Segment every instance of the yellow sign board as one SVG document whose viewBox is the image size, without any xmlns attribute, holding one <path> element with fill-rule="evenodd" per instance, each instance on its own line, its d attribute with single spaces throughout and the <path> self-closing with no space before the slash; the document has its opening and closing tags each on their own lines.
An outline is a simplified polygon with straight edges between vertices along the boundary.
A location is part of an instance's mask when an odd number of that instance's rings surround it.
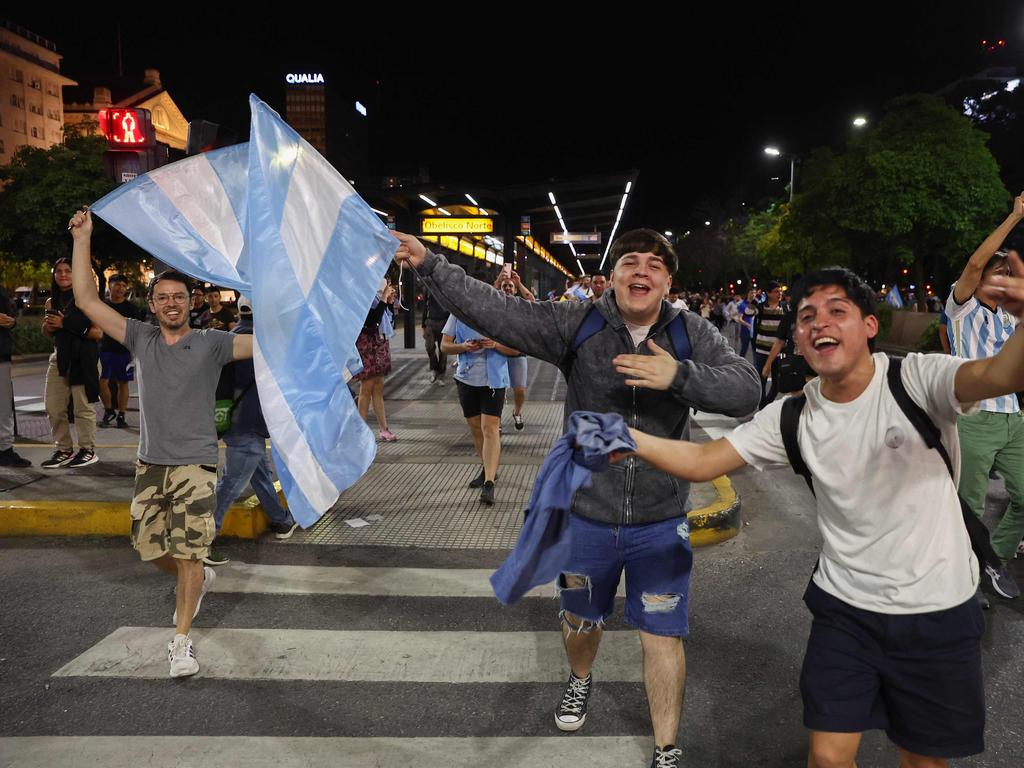
<svg viewBox="0 0 1024 768">
<path fill-rule="evenodd" d="M 479 217 L 467 218 L 445 217 L 424 217 L 422 221 L 421 230 L 422 234 L 477 234 L 492 233 L 494 229 L 494 222 L 492 218 Z"/>
</svg>

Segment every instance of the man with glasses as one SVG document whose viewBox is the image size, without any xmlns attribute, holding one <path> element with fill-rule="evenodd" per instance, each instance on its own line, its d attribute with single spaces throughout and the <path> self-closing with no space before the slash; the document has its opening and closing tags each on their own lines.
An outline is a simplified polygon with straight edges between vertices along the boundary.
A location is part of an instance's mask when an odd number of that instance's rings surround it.
<svg viewBox="0 0 1024 768">
<path fill-rule="evenodd" d="M 149 307 L 159 325 L 155 326 L 125 317 L 99 299 L 90 266 L 91 214 L 80 210 L 68 224 L 74 241 L 72 281 L 76 304 L 95 325 L 134 354 L 140 399 L 140 440 L 131 513 L 133 545 L 141 557 L 177 579 L 174 637 L 167 647 L 171 678 L 193 675 L 200 669 L 189 632 L 202 600 L 215 578 L 213 570 L 202 565 L 214 536 L 218 450 L 214 419 L 214 398 L 221 367 L 231 361 L 252 358 L 253 337 L 214 330 L 194 330 L 188 326 L 189 277 L 177 272 L 162 272 L 151 281 L 148 292 Z"/>
<path fill-rule="evenodd" d="M 205 292 L 201 286 L 197 286 L 192 289 L 191 296 L 192 300 L 189 312 L 189 328 L 198 329 L 202 327 L 202 317 L 209 308 L 205 298 Z"/>
</svg>

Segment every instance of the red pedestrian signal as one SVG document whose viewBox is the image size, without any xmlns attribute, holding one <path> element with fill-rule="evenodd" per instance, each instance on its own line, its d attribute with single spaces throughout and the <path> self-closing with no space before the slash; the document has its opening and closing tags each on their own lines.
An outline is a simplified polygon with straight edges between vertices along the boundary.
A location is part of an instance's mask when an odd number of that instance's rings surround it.
<svg viewBox="0 0 1024 768">
<path fill-rule="evenodd" d="M 99 110 L 99 122 L 101 131 L 112 147 L 129 149 L 155 146 L 155 137 L 151 122 L 149 110 L 139 109 L 111 108 Z"/>
</svg>

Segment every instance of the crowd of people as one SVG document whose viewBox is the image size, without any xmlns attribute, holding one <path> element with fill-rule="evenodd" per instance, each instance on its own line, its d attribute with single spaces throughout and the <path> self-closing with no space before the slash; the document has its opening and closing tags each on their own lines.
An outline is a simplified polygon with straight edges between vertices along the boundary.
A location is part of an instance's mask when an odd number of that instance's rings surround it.
<svg viewBox="0 0 1024 768">
<path fill-rule="evenodd" d="M 679 264 L 671 243 L 652 229 L 626 231 L 609 248 L 610 272 L 566 280 L 565 290 L 539 302 L 515 271 L 505 267 L 494 282 L 473 278 L 412 236 L 397 232 L 396 263 L 413 269 L 427 291 L 423 323 L 432 385 L 445 386 L 448 355 L 458 355 L 453 379 L 481 467 L 470 483 L 486 506 L 495 503 L 506 388 L 513 388 L 512 426 L 522 429 L 530 356 L 558 367 L 567 382 L 565 417 L 578 410 L 621 415 L 637 445 L 576 493 L 567 516 L 572 548 L 557 584 L 568 677 L 553 717 L 559 731 L 577 731 L 586 723 L 603 629 L 625 574 L 625 621 L 638 629 L 654 743 L 652 767 L 680 765 L 689 585 L 694 561 L 689 536 L 690 483 L 707 481 L 749 465 L 759 470 L 788 464 L 805 477 L 814 494 L 823 546 L 804 599 L 813 617 L 800 681 L 812 768 L 853 767 L 863 731 L 883 727 L 900 752 L 901 766 L 924 768 L 982 751 L 985 707 L 981 673 L 984 579 L 1000 595 L 1011 600 L 1020 594 L 1008 566 L 1024 536 L 1024 337 L 1013 333 L 1024 314 L 1024 262 L 1015 250 L 999 250 L 1024 216 L 1024 194 L 1005 220 L 973 253 L 945 303 L 950 354 L 911 354 L 899 361 L 874 350 L 878 330 L 877 297 L 860 277 L 841 267 L 806 274 L 787 299 L 779 282 L 740 294 L 683 293 L 672 285 Z M 103 399 L 102 427 L 126 427 L 127 386 L 137 377 L 140 408 L 138 460 L 130 512 L 132 543 L 140 557 L 176 579 L 175 632 L 166 649 L 171 677 L 194 675 L 200 667 L 189 628 L 226 557 L 212 549 L 230 503 L 251 482 L 278 538 L 290 537 L 298 526 L 278 499 L 266 450 L 268 433 L 254 380 L 251 301 L 239 295 L 236 314 L 215 286 L 205 289 L 180 272 L 160 272 L 146 288 L 146 316 L 131 302 L 126 278 L 114 275 L 102 299 L 91 267 L 91 215 L 82 210 L 69 221 L 74 256 L 56 261 L 43 330 L 55 343 L 46 374 L 45 399 L 56 448 L 45 469 L 95 464 L 96 402 Z M 399 290 L 385 278 L 359 333 L 358 411 L 365 420 L 373 409 L 381 441 L 393 442 L 382 399 Z M 991 537 L 979 523 L 991 470 L 1003 477 L 1011 502 Z M 722 439 L 691 443 L 691 410 L 748 420 Z M 9 302 L 0 295 L 0 400 L 10 401 L 10 327 L 16 322 Z M 0 413 L 0 460 L 21 467 L 11 444 L 7 411 Z M 227 370 L 230 374 L 223 430 L 215 419 Z M 218 478 L 218 435 L 227 447 Z"/>
</svg>

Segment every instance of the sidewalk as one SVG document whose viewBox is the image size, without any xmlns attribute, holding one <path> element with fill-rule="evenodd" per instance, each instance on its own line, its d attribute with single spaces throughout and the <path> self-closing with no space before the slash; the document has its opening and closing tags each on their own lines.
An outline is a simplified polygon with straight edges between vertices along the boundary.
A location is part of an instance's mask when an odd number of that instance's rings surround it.
<svg viewBox="0 0 1024 768">
<path fill-rule="evenodd" d="M 517 433 L 511 422 L 511 397 L 506 405 L 495 506 L 480 505 L 477 492 L 466 487 L 480 466 L 451 381 L 443 388 L 430 383 L 424 350 L 393 349 L 393 371 L 386 381 L 385 396 L 389 424 L 399 442 L 377 445 L 377 457 L 365 476 L 344 494 L 315 527 L 295 534 L 289 543 L 306 544 L 474 548 L 510 548 L 514 545 L 536 473 L 554 440 L 560 435 L 565 383 L 555 367 L 531 360 L 529 396 L 523 410 L 526 429 Z M 129 525 L 127 511 L 132 492 L 138 435 L 137 399 L 133 388 L 128 413 L 129 429 L 98 429 L 97 435 L 98 464 L 79 470 L 42 470 L 37 465 L 53 451 L 45 414 L 31 411 L 35 403 L 18 410 L 20 436 L 15 448 L 35 465 L 23 470 L 0 469 L 0 535 L 128 535 Z M 695 511 L 690 513 L 693 544 L 714 543 L 737 534 L 740 506 L 727 479 L 721 478 L 714 483 L 694 484 L 690 497 Z M 237 503 L 229 513 L 223 533 L 249 538 L 257 536 L 266 528 L 264 518 L 254 498 L 248 506 Z"/>
</svg>

